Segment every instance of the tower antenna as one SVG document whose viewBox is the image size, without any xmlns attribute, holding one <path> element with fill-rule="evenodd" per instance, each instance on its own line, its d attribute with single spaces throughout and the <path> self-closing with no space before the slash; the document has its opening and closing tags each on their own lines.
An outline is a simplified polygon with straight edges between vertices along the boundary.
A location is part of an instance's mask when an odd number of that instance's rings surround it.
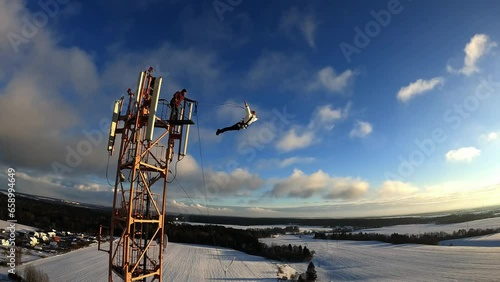
<svg viewBox="0 0 500 282">
<path fill-rule="evenodd" d="M 99 236 L 99 250 L 109 252 L 109 262 L 108 281 L 112 281 L 117 276 L 124 281 L 165 281 L 162 277 L 163 251 L 166 245 L 165 226 L 167 183 L 169 167 L 174 154 L 175 146 L 178 146 L 179 154 L 185 154 L 187 145 L 189 128 L 194 122 L 190 120 L 194 101 L 186 98 L 181 105 L 181 114 L 179 118 L 171 121 L 164 110 L 157 111 L 159 106 L 164 108 L 169 107 L 165 99 L 159 99 L 163 77 L 154 77 L 152 67 L 147 70 L 140 73 L 135 94 L 129 89 L 127 92 L 129 97 L 127 109 L 122 113 L 124 98 L 116 101 L 114 109 L 108 145 L 108 154 L 113 155 L 116 135 L 121 135 L 118 157 L 111 222 L 109 229 L 109 249 L 101 249 L 102 225 Z M 166 152 L 160 142 L 167 139 Z M 152 188 L 156 183 L 160 190 L 155 193 Z"/>
</svg>

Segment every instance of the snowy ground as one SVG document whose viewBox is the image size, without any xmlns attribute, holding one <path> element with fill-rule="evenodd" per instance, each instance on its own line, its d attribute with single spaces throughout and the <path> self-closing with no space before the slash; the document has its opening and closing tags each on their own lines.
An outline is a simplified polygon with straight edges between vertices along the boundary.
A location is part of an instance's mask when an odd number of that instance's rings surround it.
<svg viewBox="0 0 500 282">
<path fill-rule="evenodd" d="M 16 226 L 15 227 L 16 231 L 27 231 L 25 232 L 34 231 L 38 230 L 34 227 L 23 225 L 15 223 Z M 0 229 L 6 229 L 11 226 L 12 222 L 9 222 L 4 220 L 0 220 Z"/>
<path fill-rule="evenodd" d="M 397 245 L 375 242 L 336 241 L 328 240 L 316 240 L 308 236 L 299 237 L 290 235 L 272 239 L 261 240 L 268 244 L 300 244 L 316 251 L 314 261 L 318 275 L 321 281 L 350 281 L 354 280 L 375 281 L 447 281 L 451 280 L 462 281 L 497 281 L 500 276 L 500 268 L 498 267 L 500 259 L 500 248 L 431 246 L 423 245 Z M 297 263 L 290 265 L 300 271 L 306 271 L 307 263 Z"/>
<path fill-rule="evenodd" d="M 167 250 L 166 261 L 164 265 L 164 281 L 276 281 L 277 268 L 275 264 L 261 257 L 251 256 L 234 250 L 194 245 L 169 243 Z M 108 253 L 97 251 L 97 247 L 89 247 L 83 249 L 33 262 L 31 264 L 49 275 L 50 281 L 55 282 L 59 281 L 64 282 L 70 281 L 75 282 L 80 281 L 84 282 L 93 281 L 106 281 L 108 272 Z"/>
<path fill-rule="evenodd" d="M 359 280 L 370 281 L 447 281 L 451 280 L 468 281 L 498 281 L 500 274 L 498 263 L 500 259 L 500 248 L 414 245 L 394 245 L 376 242 L 364 242 L 315 240 L 308 236 L 299 236 L 288 235 L 277 238 L 261 240 L 266 243 L 301 245 L 316 251 L 314 260 L 320 281 L 340 280 L 345 281 Z M 276 263 L 259 257 L 252 256 L 233 250 L 194 245 L 169 243 L 164 268 L 164 281 L 276 281 L 277 267 Z M 47 273 L 52 281 L 106 281 L 108 257 L 106 253 L 97 251 L 95 246 L 36 261 L 31 264 Z M 307 262 L 289 264 L 301 273 L 307 269 Z"/>
<path fill-rule="evenodd" d="M 399 233 L 400 234 L 420 234 L 432 232 L 437 232 L 444 231 L 442 232 L 452 233 L 461 229 L 469 230 L 471 228 L 477 229 L 500 228 L 500 217 L 494 217 L 496 218 L 491 218 L 460 223 L 452 224 L 442 224 L 438 225 L 434 224 L 418 224 L 398 225 L 385 227 L 359 230 L 361 232 L 387 234 Z"/>
<path fill-rule="evenodd" d="M 270 244 L 303 245 L 316 252 L 314 259 L 319 281 L 350 281 L 354 280 L 377 281 L 497 281 L 500 276 L 500 248 L 495 248 L 495 244 L 500 244 L 500 234 L 484 236 L 457 240 L 453 240 L 453 247 L 449 241 L 443 241 L 443 246 L 411 245 L 413 244 L 395 245 L 377 242 L 367 242 L 315 240 L 310 236 L 297 236 L 289 235 L 276 238 L 262 239 L 264 243 Z M 169 243 L 164 266 L 164 281 L 276 281 L 277 263 L 258 257 L 227 249 L 196 245 Z M 108 269 L 108 253 L 100 252 L 93 246 L 68 253 L 34 261 L 30 263 L 50 276 L 51 281 L 106 281 Z M 372 230 L 371 232 L 413 234 L 438 231 L 453 231 L 470 228 L 493 228 L 500 227 L 500 217 L 457 224 L 396 226 Z M 305 272 L 308 262 L 289 264 L 299 272 Z M 1 267 L 0 272 L 5 273 L 7 269 Z M 17 270 L 22 270 L 24 266 L 20 266 Z"/>
<path fill-rule="evenodd" d="M 498 234 L 494 234 L 474 237 L 458 239 L 447 240 L 443 241 L 440 242 L 440 245 L 447 246 L 464 246 L 487 247 L 500 247 L 500 233 L 496 233 Z"/>
</svg>

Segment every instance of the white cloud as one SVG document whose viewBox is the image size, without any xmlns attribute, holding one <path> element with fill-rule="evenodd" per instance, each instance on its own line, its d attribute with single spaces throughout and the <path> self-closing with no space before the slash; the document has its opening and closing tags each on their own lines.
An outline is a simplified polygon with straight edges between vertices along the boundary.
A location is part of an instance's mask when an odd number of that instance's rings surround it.
<svg viewBox="0 0 500 282">
<path fill-rule="evenodd" d="M 435 88 L 436 86 L 444 83 L 444 79 L 441 77 L 436 77 L 429 80 L 418 79 L 416 82 L 411 83 L 407 86 L 401 88 L 397 94 L 397 99 L 403 102 L 407 102 L 415 96 L 429 91 Z"/>
<path fill-rule="evenodd" d="M 270 209 L 258 207 L 250 207 L 246 209 L 247 211 L 252 213 L 255 214 L 276 214 L 277 212 L 277 211 Z"/>
<path fill-rule="evenodd" d="M 192 177 L 201 173 L 201 168 L 196 161 L 192 156 L 188 154 L 180 161 L 176 164 L 179 175 L 183 178 L 188 178 Z"/>
<path fill-rule="evenodd" d="M 380 188 L 379 187 L 378 194 L 382 197 L 394 197 L 403 196 L 415 193 L 415 192 L 419 191 L 419 189 L 409 183 L 407 183 L 399 181 L 391 181 L 389 180 L 384 182 Z"/>
<path fill-rule="evenodd" d="M 301 26 L 300 27 L 303 34 L 310 47 L 315 48 L 315 38 L 314 38 L 317 25 L 317 24 L 314 20 L 313 16 L 309 15 L 303 21 Z"/>
<path fill-rule="evenodd" d="M 302 165 L 307 164 L 313 163 L 317 159 L 310 157 L 288 157 L 290 158 L 280 159 L 275 158 L 269 159 L 263 159 L 259 160 L 258 165 L 257 163 L 259 169 L 272 169 L 289 167 L 296 164 Z"/>
<path fill-rule="evenodd" d="M 311 65 L 302 54 L 288 54 L 280 52 L 276 52 L 264 51 L 260 57 L 256 59 L 246 74 L 244 81 L 247 88 L 256 88 L 268 85 L 278 86 L 281 91 L 306 92 L 311 92 L 324 91 L 330 93 L 342 93 L 346 92 L 353 81 L 356 74 L 353 70 L 348 69 L 339 74 L 330 65 L 319 70 Z"/>
<path fill-rule="evenodd" d="M 292 7 L 291 9 L 287 11 L 282 15 L 280 25 L 280 29 L 284 31 L 289 35 L 292 35 L 294 31 L 300 32 L 308 44 L 311 48 L 315 48 L 315 35 L 317 24 L 316 19 L 312 13 L 307 14 L 299 12 L 299 11 L 296 7 Z"/>
<path fill-rule="evenodd" d="M 187 193 L 196 193 L 195 188 L 199 193 L 204 194 L 209 193 L 211 197 L 217 197 L 221 195 L 246 195 L 250 192 L 260 188 L 263 182 L 259 175 L 252 173 L 246 169 L 237 167 L 233 169 L 225 171 L 224 170 L 204 169 L 205 176 L 206 176 L 204 180 L 201 168 L 193 157 L 187 154 L 179 163 L 176 167 L 176 171 L 178 171 L 178 175 L 182 182 L 182 185 L 188 189 Z M 174 183 L 173 184 L 178 185 L 178 183 Z"/>
<path fill-rule="evenodd" d="M 309 85 L 308 88 L 309 91 L 324 90 L 331 93 L 340 92 L 338 93 L 345 91 L 349 84 L 353 80 L 355 73 L 349 69 L 342 72 L 339 76 L 336 72 L 330 65 L 318 71 L 315 78 L 313 80 Z"/>
<path fill-rule="evenodd" d="M 310 163 L 316 160 L 314 159 L 316 158 L 306 157 L 303 158 L 299 157 L 290 157 L 279 162 L 278 167 L 282 168 L 285 167 L 290 166 L 297 163 Z"/>
<path fill-rule="evenodd" d="M 47 184 L 54 187 L 62 188 L 64 186 L 62 185 L 61 184 L 61 179 L 60 177 L 56 177 L 52 175 L 37 176 L 33 176 L 23 172 L 17 172 L 15 177 L 35 183 L 40 183 Z"/>
<path fill-rule="evenodd" d="M 200 204 L 192 201 L 188 204 L 181 201 L 176 200 L 172 200 L 168 202 L 172 210 L 171 212 L 183 213 L 187 214 L 216 215 L 229 215 L 234 214 L 234 210 L 226 207 L 212 207 L 205 205 Z"/>
<path fill-rule="evenodd" d="M 373 129 L 372 125 L 368 122 L 361 121 L 357 121 L 353 129 L 350 131 L 349 136 L 352 137 L 356 137 L 363 138 L 369 135 L 373 130 Z"/>
<path fill-rule="evenodd" d="M 324 195 L 324 199 L 337 200 L 351 200 L 358 199 L 364 195 L 368 191 L 369 187 L 369 183 L 360 179 L 355 179 L 348 177 L 344 177 L 342 178 L 332 178 L 330 182 L 331 182 L 328 193 Z"/>
<path fill-rule="evenodd" d="M 334 109 L 331 108 L 331 105 L 327 105 L 320 107 L 317 112 L 320 119 L 320 121 L 329 122 L 334 121 L 340 119 L 345 115 L 341 109 L 340 108 Z"/>
<path fill-rule="evenodd" d="M 228 174 L 229 173 L 224 172 L 213 172 L 209 173 L 209 180 L 207 181 L 207 185 L 210 193 L 215 193 L 214 197 L 215 196 L 225 195 L 240 196 L 246 196 L 250 194 L 250 192 L 260 188 L 263 182 L 259 175 L 250 173 L 244 169 L 238 169 Z"/>
<path fill-rule="evenodd" d="M 346 200 L 357 199 L 366 193 L 370 185 L 365 181 L 348 177 L 332 177 L 320 170 L 310 175 L 307 175 L 299 169 L 295 169 L 291 176 L 286 179 L 280 180 L 275 184 L 271 193 L 274 197 L 309 198 L 315 196 L 320 196 L 325 199 Z"/>
<path fill-rule="evenodd" d="M 318 107 L 314 111 L 307 127 L 301 126 L 295 126 L 283 134 L 280 140 L 277 141 L 276 148 L 281 151 L 290 151 L 307 147 L 313 144 L 322 141 L 316 136 L 323 130 L 332 130 L 337 122 L 344 120 L 348 117 L 351 106 L 351 102 L 348 102 L 344 108 L 335 108 L 330 104 Z"/>
<path fill-rule="evenodd" d="M 291 129 L 277 142 L 276 147 L 277 149 L 283 151 L 290 151 L 307 147 L 313 143 L 314 139 L 314 133 L 310 131 L 306 131 L 301 134 L 296 132 L 296 129 Z"/>
<path fill-rule="evenodd" d="M 350 102 L 343 108 L 335 108 L 330 104 L 318 107 L 314 112 L 313 116 L 309 124 L 308 128 L 325 128 L 329 130 L 333 129 L 335 125 L 335 122 L 339 121 L 344 120 L 348 117 L 350 109 L 352 104 Z"/>
<path fill-rule="evenodd" d="M 456 150 L 451 150 L 445 154 L 447 161 L 454 162 L 468 162 L 472 161 L 472 159 L 479 156 L 481 152 L 480 150 L 474 147 L 463 147 Z"/>
<path fill-rule="evenodd" d="M 98 192 L 107 191 L 111 191 L 111 188 L 108 186 L 100 185 L 96 183 L 92 183 L 88 184 L 78 184 L 73 187 L 75 188 L 82 191 L 93 191 Z"/>
<path fill-rule="evenodd" d="M 464 65 L 458 72 L 468 76 L 476 72 L 479 72 L 479 69 L 477 65 L 478 60 L 485 55 L 489 53 L 490 49 L 497 46 L 497 43 L 491 40 L 488 35 L 484 34 L 475 34 L 471 39 L 469 43 L 465 46 L 464 51 L 465 52 Z M 457 72 L 457 70 L 454 70 L 451 66 L 447 66 L 448 71 L 453 72 Z"/>
<path fill-rule="evenodd" d="M 485 140 L 483 141 L 491 142 L 500 138 L 500 132 L 491 132 L 480 136 L 480 140 Z"/>
<path fill-rule="evenodd" d="M 18 46 L 19 53 L 15 54 L 14 47 L 6 37 L 0 38 L 0 69 L 10 69 L 9 73 L 3 78 L 0 70 L 1 83 L 0 90 L 0 120 L 14 120 L 23 127 L 19 130 L 12 130 L 11 124 L 5 123 L 0 124 L 0 145 L 4 150 L 0 160 L 23 168 L 50 171 L 52 162 L 66 163 L 68 147 L 75 149 L 77 145 L 87 141 L 81 130 L 100 130 L 99 125 L 87 125 L 82 123 L 90 122 L 79 117 L 92 99 L 92 105 L 102 104 L 101 95 L 93 95 L 91 100 L 87 98 L 96 93 L 101 84 L 96 65 L 91 55 L 77 47 L 68 48 L 58 45 L 57 36 L 47 27 L 37 29 L 37 33 Z M 17 1 L 10 3 L 0 2 L 0 31 L 20 34 L 24 23 L 20 20 L 24 17 L 29 18 L 33 16 L 24 6 L 24 1 Z M 88 150 L 89 154 L 82 158 L 74 172 L 90 174 L 104 168 L 106 156 L 101 151 L 105 146 L 103 141 Z"/>
</svg>

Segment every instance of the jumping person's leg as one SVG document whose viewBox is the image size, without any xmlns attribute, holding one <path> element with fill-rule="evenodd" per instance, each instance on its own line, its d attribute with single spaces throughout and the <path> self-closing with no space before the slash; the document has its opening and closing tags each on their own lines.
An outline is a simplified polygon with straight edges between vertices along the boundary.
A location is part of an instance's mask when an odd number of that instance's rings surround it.
<svg viewBox="0 0 500 282">
<path fill-rule="evenodd" d="M 227 131 L 231 131 L 240 130 L 241 126 L 240 122 L 237 123 L 229 127 L 226 127 L 222 129 L 217 129 L 216 135 L 220 135 L 218 134 L 223 133 Z"/>
</svg>

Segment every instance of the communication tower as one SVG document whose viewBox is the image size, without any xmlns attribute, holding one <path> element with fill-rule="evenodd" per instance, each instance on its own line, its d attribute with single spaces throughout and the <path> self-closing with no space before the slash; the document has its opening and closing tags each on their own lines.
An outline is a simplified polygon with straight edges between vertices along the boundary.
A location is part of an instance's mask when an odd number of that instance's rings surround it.
<svg viewBox="0 0 500 282">
<path fill-rule="evenodd" d="M 163 79 L 152 75 L 154 69 L 150 68 L 140 73 L 135 94 L 129 88 L 127 109 L 123 112 L 125 96 L 115 102 L 108 144 L 109 155 L 113 154 L 116 139 L 120 142 L 116 175 L 111 223 L 109 230 L 109 249 L 101 249 L 100 239 L 98 248 L 109 253 L 109 266 L 108 281 L 112 281 L 115 274 L 124 281 L 162 281 L 162 268 L 164 251 L 166 246 L 165 223 L 167 187 L 167 180 L 169 173 L 169 166 L 173 158 L 175 147 L 178 146 L 178 160 L 186 155 L 190 124 L 195 124 L 191 120 L 195 101 L 185 98 L 181 105 L 178 117 L 167 116 L 168 108 L 167 100 L 159 98 Z M 102 238 L 102 226 L 99 237 Z M 153 192 L 154 184 L 157 192 Z M 167 140 L 166 144 L 161 142 Z"/>
</svg>

